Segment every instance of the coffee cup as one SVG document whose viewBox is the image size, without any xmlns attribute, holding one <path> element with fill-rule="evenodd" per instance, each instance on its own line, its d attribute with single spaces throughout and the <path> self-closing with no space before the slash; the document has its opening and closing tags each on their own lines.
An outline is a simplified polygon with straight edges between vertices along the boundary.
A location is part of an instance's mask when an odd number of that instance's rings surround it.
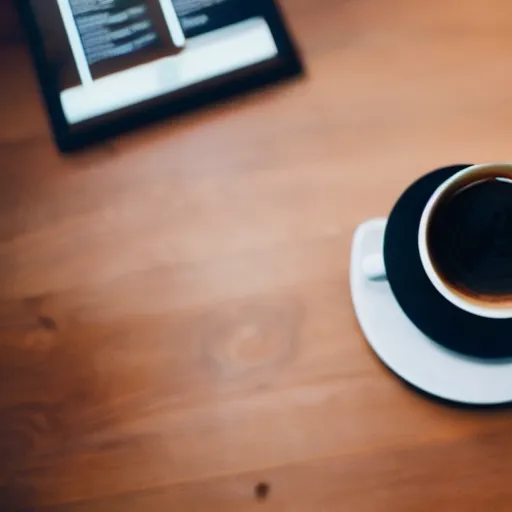
<svg viewBox="0 0 512 512">
<path fill-rule="evenodd" d="M 470 314 L 489 319 L 512 319 L 512 163 L 474 165 L 461 170 L 446 180 L 434 191 L 423 211 L 417 235 L 418 250 L 424 272 L 439 294 L 457 308 Z M 367 257 L 363 262 L 363 272 L 370 281 L 386 280 L 386 268 L 383 254 L 379 253 Z M 415 287 L 412 281 L 409 286 Z"/>
</svg>

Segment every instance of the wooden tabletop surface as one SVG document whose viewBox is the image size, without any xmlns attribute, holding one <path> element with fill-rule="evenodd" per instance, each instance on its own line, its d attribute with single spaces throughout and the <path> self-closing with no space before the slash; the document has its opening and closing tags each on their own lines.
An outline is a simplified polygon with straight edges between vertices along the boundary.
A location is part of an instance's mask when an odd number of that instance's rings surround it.
<svg viewBox="0 0 512 512">
<path fill-rule="evenodd" d="M 71 157 L 61 157 L 53 147 L 26 50 L 9 15 L 2 16 L 0 131 L 0 503 L 1 511 L 90 512 L 136 512 L 343 511 L 352 512 L 511 511 L 512 415 L 509 411 L 459 410 L 432 402 L 412 392 L 388 373 L 370 351 L 355 320 L 349 292 L 348 273 L 351 239 L 357 224 L 370 217 L 385 215 L 405 186 L 428 170 L 450 163 L 511 160 L 512 154 L 512 5 L 509 0 L 285 0 L 282 4 L 310 69 L 306 79 L 260 92 L 222 106 L 158 124 Z"/>
</svg>

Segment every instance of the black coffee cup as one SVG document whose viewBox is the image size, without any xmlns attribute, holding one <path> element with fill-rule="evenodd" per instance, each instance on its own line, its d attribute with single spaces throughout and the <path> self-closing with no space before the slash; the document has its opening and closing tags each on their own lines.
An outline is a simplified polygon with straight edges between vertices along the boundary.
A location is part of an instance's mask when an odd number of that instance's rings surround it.
<svg viewBox="0 0 512 512">
<path fill-rule="evenodd" d="M 441 296 L 458 309 L 475 316 L 490 319 L 512 319 L 512 163 L 494 163 L 469 166 L 454 174 L 439 185 L 428 201 L 422 213 L 417 236 L 418 249 L 424 271 L 430 282 Z M 374 254 L 363 261 L 363 269 L 369 280 L 386 280 L 386 271 L 383 254 Z"/>
</svg>

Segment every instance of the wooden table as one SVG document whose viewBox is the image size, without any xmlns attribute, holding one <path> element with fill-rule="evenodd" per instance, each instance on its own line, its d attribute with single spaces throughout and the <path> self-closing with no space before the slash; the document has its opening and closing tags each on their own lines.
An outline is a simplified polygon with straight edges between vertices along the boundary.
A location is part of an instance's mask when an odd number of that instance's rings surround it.
<svg viewBox="0 0 512 512">
<path fill-rule="evenodd" d="M 283 5 L 309 65 L 309 78 L 177 120 L 166 121 L 73 157 L 60 157 L 52 144 L 25 48 L 10 36 L 2 44 L 0 113 L 0 502 L 2 511 L 34 510 L 50 512 L 329 511 L 358 512 L 511 511 L 512 419 L 511 412 L 456 410 L 416 395 L 388 373 L 369 350 L 355 320 L 349 293 L 348 272 L 351 238 L 356 225 L 370 216 L 386 214 L 402 190 L 422 173 L 446 163 L 511 160 L 512 106 L 512 4 L 507 0 L 286 0 Z"/>
</svg>

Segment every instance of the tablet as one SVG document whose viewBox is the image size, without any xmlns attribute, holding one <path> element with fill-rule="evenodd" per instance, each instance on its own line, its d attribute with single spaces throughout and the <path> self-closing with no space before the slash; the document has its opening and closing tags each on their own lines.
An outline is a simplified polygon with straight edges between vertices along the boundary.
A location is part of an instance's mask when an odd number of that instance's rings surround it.
<svg viewBox="0 0 512 512">
<path fill-rule="evenodd" d="M 160 117 L 178 113 L 270 82 L 300 74 L 302 70 L 300 59 L 278 8 L 273 0 L 18 0 L 21 16 L 26 28 L 40 84 L 58 146 L 64 151 L 75 149 Z"/>
</svg>

